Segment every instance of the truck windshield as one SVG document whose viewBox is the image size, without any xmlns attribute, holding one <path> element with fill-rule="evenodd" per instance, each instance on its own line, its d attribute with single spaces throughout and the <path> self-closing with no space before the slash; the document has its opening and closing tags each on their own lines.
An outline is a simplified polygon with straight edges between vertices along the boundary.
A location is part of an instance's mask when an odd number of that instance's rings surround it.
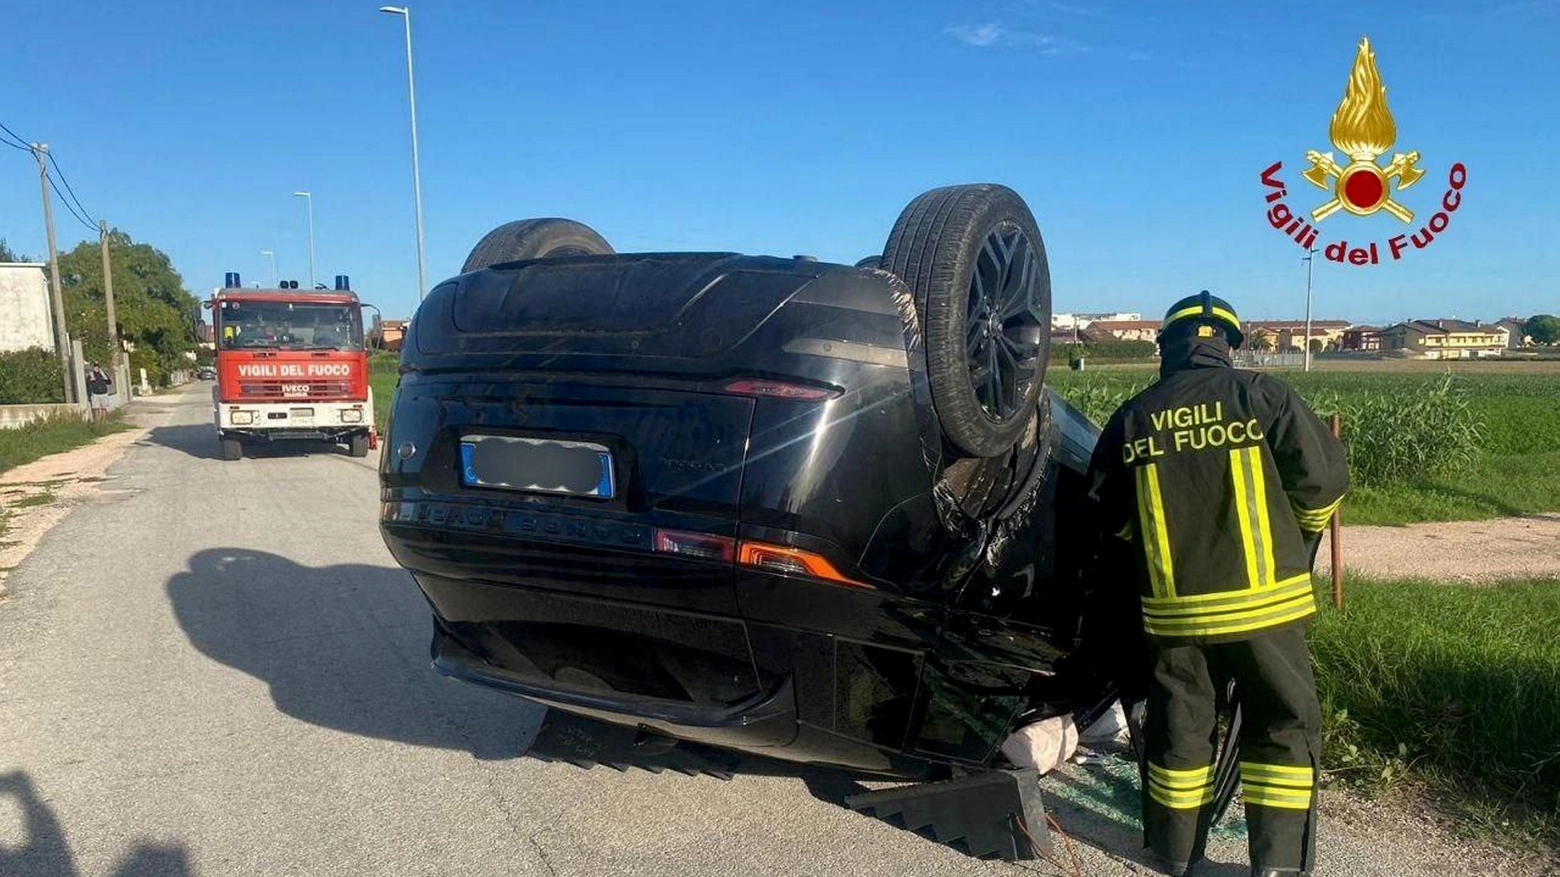
<svg viewBox="0 0 1560 877">
<path fill-rule="evenodd" d="M 223 300 L 217 314 L 217 329 L 220 346 L 224 349 L 262 348 L 355 350 L 363 347 L 360 308 L 355 305 L 274 301 Z"/>
</svg>

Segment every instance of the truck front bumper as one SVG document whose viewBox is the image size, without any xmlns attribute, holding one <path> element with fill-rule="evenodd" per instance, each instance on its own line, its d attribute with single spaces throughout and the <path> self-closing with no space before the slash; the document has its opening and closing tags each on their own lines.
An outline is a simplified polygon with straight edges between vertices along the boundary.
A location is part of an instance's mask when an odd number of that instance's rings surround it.
<svg viewBox="0 0 1560 877">
<path fill-rule="evenodd" d="M 372 401 L 319 401 L 303 400 L 283 402 L 226 402 L 218 400 L 215 405 L 215 425 L 221 435 L 256 440 L 311 439 L 334 440 L 367 433 L 373 428 Z"/>
</svg>

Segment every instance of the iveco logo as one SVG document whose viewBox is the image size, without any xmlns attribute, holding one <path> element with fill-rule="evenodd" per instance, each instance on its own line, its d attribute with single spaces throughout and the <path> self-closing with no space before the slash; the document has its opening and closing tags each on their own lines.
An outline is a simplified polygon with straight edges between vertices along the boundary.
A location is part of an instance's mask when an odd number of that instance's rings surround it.
<svg viewBox="0 0 1560 877">
<path fill-rule="evenodd" d="M 693 460 L 670 458 L 659 458 L 659 462 L 662 466 L 673 469 L 715 472 L 723 471 L 725 467 L 715 463 Z"/>
</svg>

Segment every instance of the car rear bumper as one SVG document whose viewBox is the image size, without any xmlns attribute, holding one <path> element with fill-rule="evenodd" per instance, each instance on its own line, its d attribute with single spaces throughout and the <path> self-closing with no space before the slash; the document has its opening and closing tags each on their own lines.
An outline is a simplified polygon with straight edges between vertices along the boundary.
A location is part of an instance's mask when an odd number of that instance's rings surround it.
<svg viewBox="0 0 1560 877">
<path fill-rule="evenodd" d="M 731 705 L 710 706 L 610 692 L 578 691 L 547 685 L 540 681 L 490 664 L 436 624 L 430 651 L 434 668 L 443 675 L 518 695 L 547 706 L 617 724 L 648 727 L 677 738 L 748 751 L 782 747 L 794 741 L 798 731 L 794 690 L 789 676 L 773 689 Z"/>
</svg>

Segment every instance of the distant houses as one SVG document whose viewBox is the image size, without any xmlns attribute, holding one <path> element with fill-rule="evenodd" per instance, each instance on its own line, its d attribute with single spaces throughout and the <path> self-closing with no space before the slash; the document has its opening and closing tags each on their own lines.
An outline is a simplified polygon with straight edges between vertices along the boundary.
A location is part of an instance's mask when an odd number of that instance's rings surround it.
<svg viewBox="0 0 1560 877">
<path fill-rule="evenodd" d="M 1462 359 L 1501 356 L 1511 344 L 1511 329 L 1500 323 L 1470 322 L 1452 319 L 1430 320 L 1412 320 L 1396 324 L 1380 331 L 1381 349 L 1387 352 L 1394 352 L 1414 358 L 1433 359 Z"/>
<path fill-rule="evenodd" d="M 1438 360 L 1480 358 L 1500 356 L 1510 349 L 1533 345 L 1532 339 L 1525 335 L 1523 318 L 1507 317 L 1491 323 L 1442 318 L 1409 320 L 1386 326 L 1355 324 L 1345 320 L 1315 319 L 1308 323 L 1303 320 L 1250 320 L 1243 325 L 1249 350 L 1283 353 L 1301 352 L 1308 346 L 1315 350 Z M 1063 313 L 1052 316 L 1052 345 L 1112 341 L 1156 342 L 1162 324 L 1157 320 L 1144 320 L 1139 313 L 1118 312 L 1086 314 Z"/>
<path fill-rule="evenodd" d="M 1245 333 L 1251 339 L 1266 339 L 1266 347 L 1279 352 L 1304 351 L 1310 339 L 1318 339 L 1322 350 L 1339 349 L 1344 333 L 1351 325 L 1347 320 L 1312 320 L 1308 327 L 1305 320 L 1269 320 L 1265 321 L 1251 321 L 1246 324 Z"/>
</svg>

